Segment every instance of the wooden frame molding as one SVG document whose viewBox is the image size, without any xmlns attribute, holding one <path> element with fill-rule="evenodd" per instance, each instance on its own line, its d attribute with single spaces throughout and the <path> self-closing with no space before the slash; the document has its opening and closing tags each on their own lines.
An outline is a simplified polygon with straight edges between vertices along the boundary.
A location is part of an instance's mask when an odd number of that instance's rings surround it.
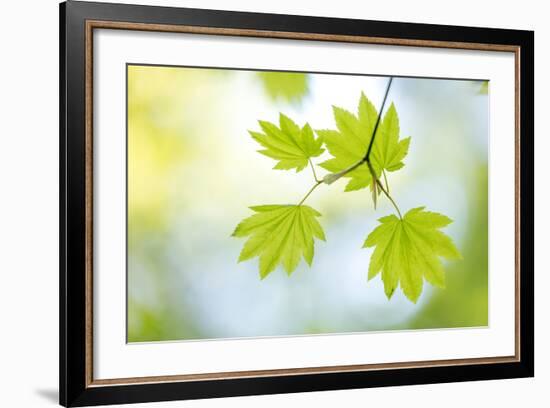
<svg viewBox="0 0 550 408">
<path fill-rule="evenodd" d="M 509 363 L 520 361 L 520 297 L 519 230 L 520 191 L 519 187 L 520 167 L 519 149 L 520 145 L 519 110 L 520 106 L 519 93 L 520 89 L 519 72 L 520 66 L 519 59 L 520 47 L 509 45 L 457 42 L 400 39 L 362 36 L 311 34 L 304 33 L 190 26 L 186 25 L 171 25 L 90 20 L 86 22 L 86 195 L 87 199 L 86 246 L 86 291 L 88 298 L 86 312 L 86 387 L 98 387 L 110 385 L 120 385 L 190 381 L 196 381 L 273 376 L 288 376 L 302 374 L 331 373 L 350 371 L 365 371 L 404 368 L 438 367 L 453 365 Z M 515 59 L 515 87 L 516 91 L 515 110 L 515 139 L 516 153 L 515 162 L 516 252 L 515 273 L 516 277 L 515 298 L 516 321 L 515 326 L 515 355 L 511 356 L 425 361 L 376 364 L 368 364 L 261 370 L 161 376 L 106 379 L 93 379 L 93 231 L 93 39 L 94 29 L 109 29 L 228 36 L 236 36 L 350 43 L 377 44 L 383 45 L 457 49 L 505 52 L 513 52 Z"/>
<path fill-rule="evenodd" d="M 534 37 L 532 31 L 316 17 L 88 2 L 72 0 L 61 3 L 59 9 L 60 39 L 60 107 L 59 128 L 60 169 L 59 334 L 60 403 L 65 406 L 81 406 L 315 391 L 527 377 L 534 376 Z M 94 181 L 93 177 L 94 135 L 94 71 L 94 34 L 95 30 L 120 30 L 261 38 L 349 44 L 365 44 L 513 53 L 515 60 L 515 160 L 514 164 L 515 178 L 515 342 L 514 355 L 494 357 L 310 367 L 143 377 L 94 379 L 94 281 Z"/>
</svg>

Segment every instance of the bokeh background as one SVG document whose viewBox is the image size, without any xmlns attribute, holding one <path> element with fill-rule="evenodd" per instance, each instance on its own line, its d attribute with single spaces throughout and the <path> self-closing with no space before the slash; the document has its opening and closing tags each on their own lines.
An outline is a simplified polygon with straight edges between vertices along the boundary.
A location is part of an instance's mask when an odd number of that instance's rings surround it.
<svg viewBox="0 0 550 408">
<path fill-rule="evenodd" d="M 391 205 L 383 196 L 374 211 L 368 189 L 344 193 L 345 178 L 330 186 L 320 186 L 306 202 L 323 214 L 321 221 L 327 237 L 327 243 L 316 241 L 314 262 L 310 269 L 303 261 L 290 277 L 280 268 L 261 281 L 256 260 L 236 263 L 244 240 L 229 237 L 240 220 L 252 214 L 249 205 L 296 203 L 312 185 L 312 173 L 272 170 L 276 162 L 256 152 L 260 148 L 246 130 L 259 130 L 257 119 L 276 122 L 281 111 L 301 125 L 308 121 L 314 129 L 333 128 L 332 104 L 355 112 L 361 91 L 379 107 L 388 79 L 384 77 L 266 72 L 236 70 L 128 65 L 128 342 L 296 335 L 483 326 L 488 325 L 488 84 L 474 81 L 407 78 L 395 78 L 388 100 L 395 103 L 400 121 L 401 137 L 413 137 L 403 170 L 388 174 L 392 193 L 403 212 L 418 205 L 450 216 L 455 222 L 445 229 L 462 253 L 464 260 L 446 263 L 447 289 L 436 289 L 426 283 L 419 301 L 413 305 L 398 289 L 390 301 L 386 298 L 380 276 L 367 283 L 367 271 L 372 249 L 360 248 L 369 232 L 376 226 L 378 218 L 393 212 Z M 314 162 L 319 163 L 328 158 L 327 152 Z"/>
</svg>

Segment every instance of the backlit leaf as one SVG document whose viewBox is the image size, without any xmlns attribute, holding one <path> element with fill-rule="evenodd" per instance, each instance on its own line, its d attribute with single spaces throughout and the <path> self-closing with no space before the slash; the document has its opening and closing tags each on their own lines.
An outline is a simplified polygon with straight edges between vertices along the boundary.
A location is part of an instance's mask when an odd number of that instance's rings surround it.
<svg viewBox="0 0 550 408">
<path fill-rule="evenodd" d="M 387 297 L 391 298 L 396 288 L 400 286 L 406 297 L 413 302 L 417 301 L 422 291 L 424 279 L 436 287 L 445 288 L 445 282 L 444 269 L 440 258 L 452 259 L 461 259 L 461 255 L 449 237 L 439 230 L 453 221 L 444 215 L 424 210 L 424 206 L 409 210 L 402 219 L 392 215 L 380 218 L 380 225 L 373 230 L 366 239 L 363 247 L 376 247 L 371 257 L 368 273 L 368 280 L 372 279 L 381 272 L 381 276 Z"/>
<path fill-rule="evenodd" d="M 258 76 L 262 82 L 265 91 L 270 98 L 275 101 L 279 101 L 280 100 L 291 103 L 295 103 L 300 102 L 309 91 L 308 76 L 302 73 L 282 72 L 269 72 L 258 72 Z"/>
<path fill-rule="evenodd" d="M 333 173 L 337 173 L 355 164 L 365 157 L 375 126 L 378 114 L 376 109 L 362 92 L 359 102 L 357 116 L 350 112 L 338 107 L 333 107 L 333 111 L 337 130 L 316 130 L 317 135 L 322 138 L 332 156 L 332 158 L 320 164 L 323 168 Z M 393 102 L 380 122 L 370 156 L 370 160 L 377 178 L 381 175 L 382 170 L 391 171 L 396 171 L 404 166 L 403 161 L 408 152 L 410 138 L 399 139 L 400 130 L 398 116 Z M 372 176 L 365 162 L 354 170 L 345 175 L 351 179 L 344 190 L 348 191 L 358 190 L 372 185 Z"/>
<path fill-rule="evenodd" d="M 302 170 L 308 165 L 308 160 L 313 157 L 317 157 L 323 153 L 324 149 L 322 148 L 323 142 L 320 138 L 316 138 L 311 127 L 307 124 L 301 128 L 293 121 L 285 115 L 281 113 L 279 119 L 279 127 L 267 121 L 258 121 L 263 133 L 253 131 L 249 131 L 250 135 L 260 144 L 265 148 L 258 151 L 266 156 L 278 161 L 274 168 L 282 170 L 296 169 L 296 173 Z"/>
<path fill-rule="evenodd" d="M 309 206 L 303 205 L 264 205 L 251 207 L 255 214 L 243 220 L 236 228 L 232 236 L 237 237 L 249 237 L 240 253 L 239 262 L 259 257 L 259 271 L 262 279 L 274 270 L 281 263 L 289 276 L 294 271 L 302 257 L 310 266 L 313 260 L 314 252 L 314 238 L 325 240 L 324 232 L 317 219 L 321 214 Z"/>
</svg>

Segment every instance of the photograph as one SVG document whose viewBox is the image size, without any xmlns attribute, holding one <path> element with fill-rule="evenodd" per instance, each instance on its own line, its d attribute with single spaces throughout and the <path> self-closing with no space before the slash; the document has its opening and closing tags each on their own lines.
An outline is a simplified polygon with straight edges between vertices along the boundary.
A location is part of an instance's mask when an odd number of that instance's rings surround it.
<svg viewBox="0 0 550 408">
<path fill-rule="evenodd" d="M 170 401 L 246 397 L 287 394 L 302 395 L 380 388 L 361 400 L 383 405 L 391 388 L 392 401 L 410 405 L 414 399 L 429 407 L 431 399 L 399 396 L 400 388 L 421 390 L 433 384 L 528 378 L 535 376 L 534 137 L 534 31 L 527 22 L 506 22 L 493 13 L 490 24 L 474 18 L 486 15 L 463 8 L 469 19 L 452 21 L 432 10 L 429 24 L 416 19 L 418 9 L 405 2 L 386 17 L 368 12 L 323 14 L 318 10 L 283 8 L 271 11 L 256 3 L 249 10 L 73 1 L 59 4 L 59 142 L 57 147 L 59 215 L 58 343 L 59 403 L 64 406 L 89 406 Z M 496 396 L 510 404 L 530 392 L 498 392 L 499 381 L 486 381 L 482 400 L 478 391 L 461 394 L 485 404 Z M 35 199 L 11 201 L 35 203 L 42 191 L 31 190 Z M 16 64 L 18 70 L 36 65 Z"/>
<path fill-rule="evenodd" d="M 330 72 L 300 72 L 214 67 L 143 64 L 138 61 L 126 63 L 126 225 L 127 343 L 341 334 L 392 331 L 444 330 L 489 326 L 488 246 L 489 216 L 489 106 L 490 82 L 481 78 L 441 78 L 394 76 L 378 72 L 371 75 Z"/>
</svg>

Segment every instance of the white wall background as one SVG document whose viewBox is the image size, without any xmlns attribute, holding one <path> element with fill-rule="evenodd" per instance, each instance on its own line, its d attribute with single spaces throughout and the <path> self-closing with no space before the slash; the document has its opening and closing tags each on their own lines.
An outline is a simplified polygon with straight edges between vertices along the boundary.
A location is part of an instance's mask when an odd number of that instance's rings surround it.
<svg viewBox="0 0 550 408">
<path fill-rule="evenodd" d="M 58 8 L 56 0 L 28 0 L 21 2 L 3 2 L 0 6 L 2 21 L 0 25 L 0 360 L 0 407 L 49 407 L 57 405 L 58 357 L 58 243 Z M 222 0 L 148 0 L 141 3 L 221 9 L 416 22 L 528 29 L 536 31 L 536 111 L 536 185 L 537 191 L 536 262 L 536 378 L 532 379 L 401 387 L 347 391 L 326 392 L 139 405 L 135 407 L 271 407 L 336 406 L 406 406 L 411 407 L 518 406 L 547 407 L 547 387 L 550 382 L 550 330 L 546 313 L 550 308 L 550 296 L 545 295 L 550 281 L 550 264 L 546 248 L 550 201 L 546 176 L 550 171 L 548 156 L 550 131 L 543 119 L 549 106 L 545 92 L 549 90 L 550 54 L 550 29 L 545 1 L 525 0 L 521 2 L 504 0 L 496 1 L 463 0 L 450 3 L 433 0 L 363 2 L 354 0 L 324 1 L 274 0 L 270 1 L 232 0 L 230 4 Z"/>
</svg>

